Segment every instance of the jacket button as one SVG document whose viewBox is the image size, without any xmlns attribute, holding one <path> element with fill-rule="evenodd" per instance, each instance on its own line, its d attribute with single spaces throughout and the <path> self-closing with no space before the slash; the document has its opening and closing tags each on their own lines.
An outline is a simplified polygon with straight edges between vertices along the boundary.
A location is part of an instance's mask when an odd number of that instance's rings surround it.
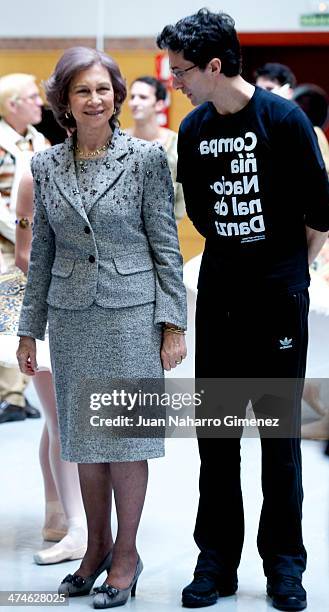
<svg viewBox="0 0 329 612">
<path fill-rule="evenodd" d="M 95 257 L 92 255 L 89 256 L 89 261 L 90 263 L 94 263 L 95 261 Z"/>
<path fill-rule="evenodd" d="M 90 234 L 90 230 L 91 231 L 89 226 L 85 226 L 84 230 L 86 234 Z"/>
</svg>

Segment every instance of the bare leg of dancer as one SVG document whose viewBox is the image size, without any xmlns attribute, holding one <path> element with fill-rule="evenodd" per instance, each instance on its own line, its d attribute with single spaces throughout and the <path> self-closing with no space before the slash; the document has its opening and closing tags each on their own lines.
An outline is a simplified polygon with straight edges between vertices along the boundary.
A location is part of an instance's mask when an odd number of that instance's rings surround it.
<svg viewBox="0 0 329 612">
<path fill-rule="evenodd" d="M 42 533 L 45 540 L 58 541 L 66 535 L 67 529 L 67 525 L 66 520 L 61 502 L 59 501 L 57 491 L 49 461 L 49 438 L 47 424 L 45 424 L 40 440 L 39 453 L 39 459 L 43 477 L 45 501 L 45 521 Z"/>
<path fill-rule="evenodd" d="M 40 400 L 44 410 L 49 438 L 49 462 L 59 498 L 63 507 L 67 522 L 68 532 L 61 541 L 51 547 L 36 554 L 35 559 L 37 563 L 55 563 L 71 557 L 78 558 L 83 556 L 86 546 L 86 533 L 85 520 L 80 489 L 77 466 L 73 463 L 62 461 L 60 457 L 60 447 L 55 398 L 52 381 L 51 372 L 41 372 L 33 379 Z"/>
</svg>

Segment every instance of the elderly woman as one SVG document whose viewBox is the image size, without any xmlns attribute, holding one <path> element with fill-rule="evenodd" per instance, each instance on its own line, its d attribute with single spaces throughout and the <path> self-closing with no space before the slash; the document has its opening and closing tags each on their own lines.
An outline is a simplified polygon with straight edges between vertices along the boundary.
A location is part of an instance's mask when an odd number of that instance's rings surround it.
<svg viewBox="0 0 329 612">
<path fill-rule="evenodd" d="M 173 190 L 165 153 L 158 144 L 144 142 L 123 134 L 118 128 L 118 117 L 127 89 L 114 59 L 92 49 L 77 47 L 65 51 L 45 87 L 48 101 L 61 125 L 73 131 L 73 135 L 64 143 L 34 157 L 32 163 L 35 194 L 34 232 L 28 278 L 19 327 L 20 342 L 17 355 L 22 372 L 32 375 L 37 371 L 35 339 L 43 339 L 47 320 L 61 436 L 62 459 L 79 463 L 79 477 L 88 526 L 88 548 L 80 568 L 62 581 L 59 591 L 71 595 L 88 595 L 98 575 L 109 569 L 107 580 L 95 596 L 94 607 L 101 608 L 122 605 L 135 590 L 142 564 L 136 549 L 136 535 L 144 501 L 147 482 L 147 459 L 164 456 L 164 443 L 162 437 L 142 438 L 103 437 L 91 427 L 84 426 L 83 389 L 86 380 L 139 379 L 154 379 L 163 377 L 163 369 L 173 369 L 185 356 L 186 297 L 182 279 L 182 265 L 173 210 Z M 118 522 L 118 531 L 114 544 L 109 521 L 113 488 Z"/>
</svg>

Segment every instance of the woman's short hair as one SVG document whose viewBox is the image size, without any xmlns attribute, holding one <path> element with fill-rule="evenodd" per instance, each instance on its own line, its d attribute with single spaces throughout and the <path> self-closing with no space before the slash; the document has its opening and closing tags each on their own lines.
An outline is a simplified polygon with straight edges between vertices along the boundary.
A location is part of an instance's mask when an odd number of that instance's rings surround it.
<svg viewBox="0 0 329 612">
<path fill-rule="evenodd" d="M 207 8 L 202 8 L 197 13 L 182 19 L 174 25 L 167 25 L 157 37 L 157 44 L 160 49 L 168 49 L 177 53 L 182 52 L 185 59 L 192 62 L 203 71 L 211 59 L 215 57 L 221 59 L 221 72 L 228 77 L 236 76 L 241 73 L 241 49 L 233 18 L 227 14 L 222 12 L 217 13 L 211 12 Z"/>
<path fill-rule="evenodd" d="M 83 47 L 73 47 L 66 50 L 59 60 L 52 75 L 44 84 L 47 100 L 59 124 L 66 129 L 72 129 L 76 128 L 76 123 L 74 117 L 69 112 L 69 103 L 68 99 L 69 89 L 72 79 L 80 72 L 89 69 L 94 65 L 99 64 L 106 68 L 110 76 L 114 92 L 114 104 L 115 110 L 110 122 L 113 127 L 119 125 L 118 116 L 127 94 L 126 85 L 119 68 L 116 62 L 110 56 L 103 52 L 91 48 Z"/>
<path fill-rule="evenodd" d="M 6 102 L 9 100 L 17 100 L 21 95 L 26 87 L 32 83 L 35 83 L 36 79 L 34 75 L 22 73 L 12 73 L 4 76 L 0 78 L 0 116 L 5 116 L 7 111 L 6 106 Z"/>
<path fill-rule="evenodd" d="M 328 107 L 329 101 L 327 93 L 320 87 L 315 84 L 304 83 L 297 87 L 294 91 L 292 99 L 299 105 L 308 117 L 314 126 L 323 127 L 328 119 Z"/>
<path fill-rule="evenodd" d="M 139 82 L 141 82 L 146 84 L 154 88 L 155 92 L 156 101 L 162 100 L 166 100 L 167 96 L 167 90 L 164 84 L 158 79 L 152 76 L 146 75 L 147 76 L 143 76 L 135 78 L 131 85 L 131 87 L 134 83 Z"/>
</svg>

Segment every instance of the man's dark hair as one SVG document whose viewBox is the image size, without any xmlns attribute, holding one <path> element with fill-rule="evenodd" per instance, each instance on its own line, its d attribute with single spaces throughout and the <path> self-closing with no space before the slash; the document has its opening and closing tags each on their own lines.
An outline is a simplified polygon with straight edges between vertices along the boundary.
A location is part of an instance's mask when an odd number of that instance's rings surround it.
<svg viewBox="0 0 329 612">
<path fill-rule="evenodd" d="M 166 88 L 162 82 L 154 77 L 150 76 L 143 76 L 141 77 L 135 78 L 131 85 L 131 87 L 134 83 L 138 82 L 142 82 L 154 88 L 155 92 L 155 96 L 157 101 L 162 100 L 166 100 L 167 96 L 167 92 Z"/>
<path fill-rule="evenodd" d="M 277 81 L 279 85 L 289 84 L 291 88 L 295 88 L 297 82 L 296 78 L 294 74 L 289 67 L 281 63 L 269 62 L 260 67 L 254 72 L 255 80 L 259 77 L 264 77 L 272 81 Z"/>
<path fill-rule="evenodd" d="M 222 65 L 221 72 L 228 77 L 232 77 L 241 73 L 241 48 L 235 28 L 235 22 L 230 16 L 222 12 L 214 13 L 205 8 L 193 15 L 183 18 L 174 25 L 167 25 L 157 37 L 157 44 L 160 49 L 168 49 L 177 53 L 182 52 L 185 59 L 192 62 L 201 69 L 205 69 L 210 60 L 217 56 L 221 61 Z"/>
</svg>

